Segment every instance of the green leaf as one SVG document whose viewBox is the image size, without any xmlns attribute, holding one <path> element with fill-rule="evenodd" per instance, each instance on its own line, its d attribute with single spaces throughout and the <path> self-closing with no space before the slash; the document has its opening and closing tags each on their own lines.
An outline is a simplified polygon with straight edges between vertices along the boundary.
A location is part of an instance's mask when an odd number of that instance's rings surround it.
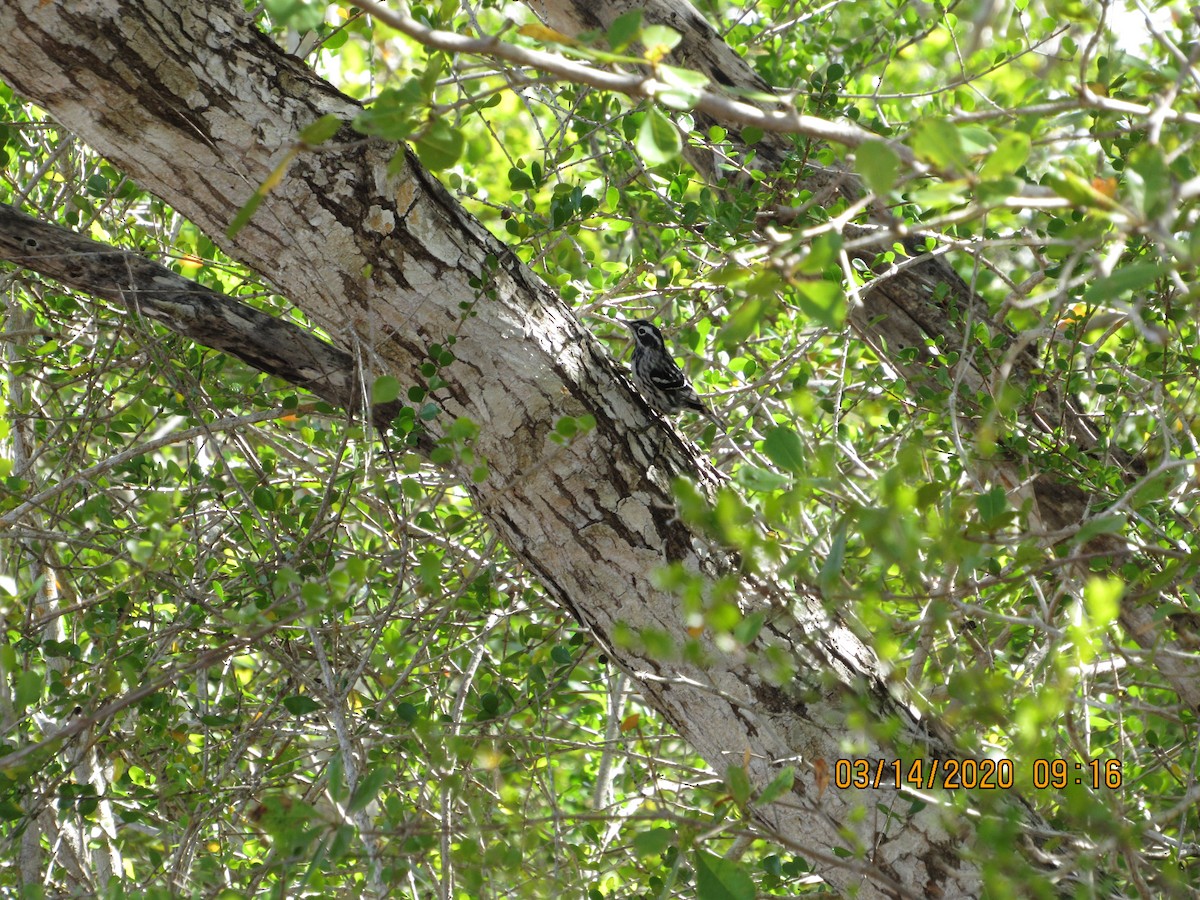
<svg viewBox="0 0 1200 900">
<path fill-rule="evenodd" d="M 1165 210 L 1172 193 L 1171 177 L 1161 145 L 1140 144 L 1129 156 L 1125 180 L 1126 190 L 1132 204 L 1144 220 L 1156 219 Z"/>
<path fill-rule="evenodd" d="M 446 119 L 439 118 L 432 121 L 429 126 L 415 141 L 415 147 L 421 161 L 429 170 L 436 171 L 451 167 L 457 163 L 465 146 L 465 139 L 462 133 Z"/>
<path fill-rule="evenodd" d="M 776 426 L 767 430 L 763 443 L 763 451 L 774 464 L 787 471 L 799 473 L 804 471 L 807 466 L 802 443 L 798 435 L 791 429 L 784 426 Z"/>
<path fill-rule="evenodd" d="M 535 184 L 528 174 L 522 169 L 515 167 L 511 167 L 508 174 L 510 186 L 515 190 L 529 190 L 535 188 Z"/>
<path fill-rule="evenodd" d="M 230 224 L 226 231 L 228 237 L 233 238 L 247 224 L 263 201 L 264 194 L 256 191 L 239 210 Z"/>
<path fill-rule="evenodd" d="M 694 856 L 696 879 L 697 900 L 754 900 L 756 893 L 754 882 L 747 871 L 745 866 L 738 862 L 720 857 L 699 849 Z"/>
<path fill-rule="evenodd" d="M 847 530 L 845 522 L 841 522 L 836 529 L 829 552 L 821 565 L 818 577 L 818 585 L 823 595 L 827 596 L 833 593 L 834 588 L 839 584 L 843 568 L 847 538 Z"/>
<path fill-rule="evenodd" d="M 322 708 L 320 704 L 310 697 L 303 695 L 294 695 L 283 699 L 283 705 L 288 711 L 294 715 L 306 715 Z"/>
<path fill-rule="evenodd" d="M 634 850 L 641 857 L 660 854 L 675 842 L 676 833 L 673 829 L 663 828 L 654 828 L 646 832 L 638 833 L 633 838 L 632 842 Z"/>
<path fill-rule="evenodd" d="M 921 120 L 910 133 L 908 143 L 917 157 L 940 168 L 954 170 L 965 170 L 967 166 L 967 158 L 959 132 L 953 125 L 944 119 L 935 117 Z"/>
<path fill-rule="evenodd" d="M 316 581 L 308 581 L 301 586 L 301 597 L 309 609 L 318 609 L 328 603 L 330 598 L 328 588 L 325 583 Z"/>
<path fill-rule="evenodd" d="M 419 82 L 410 78 L 400 89 L 385 89 L 371 106 L 356 116 L 352 123 L 355 130 L 365 135 L 393 141 L 407 140 L 414 132 L 421 113 L 427 108 L 429 101 Z"/>
<path fill-rule="evenodd" d="M 431 97 L 447 67 L 448 59 L 444 54 L 436 53 L 427 57 L 427 63 L 424 69 L 419 72 L 418 80 L 423 96 Z"/>
<path fill-rule="evenodd" d="M 786 486 L 790 483 L 791 479 L 776 472 L 752 465 L 744 465 L 736 471 L 735 480 L 744 487 L 750 490 L 767 493 L 777 490 Z"/>
<path fill-rule="evenodd" d="M 498 712 L 500 708 L 500 699 L 496 693 L 489 691 L 484 693 L 480 697 L 480 704 L 481 712 L 488 717 L 494 717 Z"/>
<path fill-rule="evenodd" d="M 732 797 L 739 806 L 744 806 L 749 802 L 752 790 L 748 775 L 745 769 L 739 765 L 732 765 L 727 768 L 726 783 Z"/>
<path fill-rule="evenodd" d="M 822 275 L 829 266 L 836 264 L 842 244 L 841 236 L 837 234 L 825 234 L 819 236 L 811 242 L 809 253 L 803 259 L 798 268 L 799 272 L 811 275 Z"/>
<path fill-rule="evenodd" d="M 38 701 L 42 693 L 43 681 L 42 676 L 37 672 L 30 669 L 21 673 L 16 684 L 13 699 L 15 706 L 22 710 Z"/>
<path fill-rule="evenodd" d="M 723 325 L 720 332 L 720 341 L 723 346 L 730 347 L 741 343 L 752 333 L 762 319 L 767 303 L 765 299 L 755 296 L 751 296 L 736 309 Z"/>
<path fill-rule="evenodd" d="M 774 801 L 791 790 L 794 784 L 795 768 L 790 766 L 782 770 L 763 790 L 755 802 L 764 805 Z"/>
<path fill-rule="evenodd" d="M 983 524 L 987 526 L 998 524 L 1008 509 L 1008 500 L 1006 492 L 1002 486 L 996 485 L 985 493 L 979 494 L 975 497 L 975 504 Z"/>
<path fill-rule="evenodd" d="M 443 567 L 443 557 L 441 552 L 429 550 L 421 554 L 418 566 L 418 573 L 423 585 L 431 591 L 437 588 L 441 583 Z"/>
<path fill-rule="evenodd" d="M 383 786 L 394 780 L 395 774 L 391 766 L 383 765 L 369 771 L 360 778 L 347 805 L 347 812 L 352 813 L 360 811 L 373 801 Z"/>
<path fill-rule="evenodd" d="M 266 0 L 265 6 L 271 17 L 277 24 L 289 26 L 301 33 L 315 30 L 323 24 L 326 4 L 322 2 L 306 2 L 306 0 Z"/>
<path fill-rule="evenodd" d="M 392 376 L 384 375 L 376 379 L 372 386 L 371 397 L 373 404 L 381 404 L 393 402 L 400 396 L 401 390 L 400 382 Z"/>
<path fill-rule="evenodd" d="M 803 312 L 810 316 L 818 323 L 826 328 L 839 329 L 843 323 L 848 310 L 842 285 L 838 282 L 823 279 L 821 280 L 800 280 L 795 284 L 799 293 L 798 305 Z"/>
<path fill-rule="evenodd" d="M 1094 281 L 1085 292 L 1083 298 L 1084 304 L 1096 304 L 1121 298 L 1125 295 L 1149 287 L 1167 272 L 1167 267 L 1161 263 L 1133 263 L 1116 269 L 1112 274 Z"/>
<path fill-rule="evenodd" d="M 693 108 L 700 100 L 709 83 L 709 78 L 701 73 L 664 64 L 657 67 L 659 78 L 670 88 L 657 90 L 656 98 L 665 105 L 674 109 L 684 110 Z"/>
<path fill-rule="evenodd" d="M 330 113 L 319 118 L 301 130 L 299 137 L 301 141 L 310 146 L 320 145 L 334 136 L 342 126 L 342 120 L 337 116 Z"/>
<path fill-rule="evenodd" d="M 574 658 L 568 649 L 561 645 L 557 645 L 551 649 L 551 658 L 557 665 L 570 665 L 574 663 Z"/>
<path fill-rule="evenodd" d="M 742 617 L 733 630 L 733 635 L 743 646 L 747 646 L 755 640 L 766 622 L 767 613 L 761 610 Z"/>
<path fill-rule="evenodd" d="M 1082 526 L 1073 538 L 1075 543 L 1082 544 L 1094 537 L 1101 534 L 1114 534 L 1122 531 L 1126 523 L 1125 517 L 1119 514 L 1096 517 L 1088 521 Z"/>
<path fill-rule="evenodd" d="M 1108 210 L 1114 209 L 1117 205 L 1111 197 L 1097 189 L 1093 184 L 1076 172 L 1064 168 L 1060 171 L 1049 171 L 1043 177 L 1042 182 L 1062 197 L 1081 207 Z"/>
<path fill-rule="evenodd" d="M 657 166 L 671 161 L 680 155 L 682 148 L 682 142 L 678 131 L 673 123 L 654 106 L 648 109 L 638 133 L 635 145 L 638 152 L 649 166 Z"/>
<path fill-rule="evenodd" d="M 641 29 L 641 42 L 646 51 L 646 57 L 651 58 L 660 58 L 678 45 L 682 38 L 680 33 L 666 26 L 660 25 L 649 25 Z"/>
<path fill-rule="evenodd" d="M 992 150 L 995 143 L 995 136 L 987 129 L 977 125 L 966 124 L 955 127 L 961 144 L 968 156 L 975 156 Z"/>
<path fill-rule="evenodd" d="M 619 52 L 629 45 L 638 35 L 641 29 L 642 9 L 633 9 L 618 16 L 612 23 L 608 29 L 606 37 L 609 48 L 615 52 Z"/>
<path fill-rule="evenodd" d="M 1092 660 L 1105 642 L 1105 636 L 1116 619 L 1120 608 L 1120 601 L 1125 589 L 1125 584 L 1121 579 L 1113 577 L 1103 577 L 1092 575 L 1084 587 L 1084 608 L 1086 615 L 1070 623 L 1067 630 L 1076 655 L 1081 663 L 1086 664 Z"/>
<path fill-rule="evenodd" d="M 895 185 L 900 166 L 900 158 L 892 148 L 883 141 L 871 140 L 859 146 L 855 152 L 855 169 L 873 193 L 881 197 L 886 196 Z"/>
<path fill-rule="evenodd" d="M 1093 575 L 1088 578 L 1084 591 L 1085 606 L 1091 626 L 1095 629 L 1102 631 L 1106 630 L 1115 622 L 1120 611 L 1120 602 L 1125 590 L 1125 583 L 1118 578 Z"/>
<path fill-rule="evenodd" d="M 981 180 L 975 186 L 976 195 L 981 202 L 988 205 L 1000 205 L 1010 198 L 1020 193 L 1026 184 L 1022 179 L 1010 175 L 993 179 Z"/>
<path fill-rule="evenodd" d="M 8 799 L 0 799 L 0 821 L 13 821 L 24 818 L 27 812 Z"/>
<path fill-rule="evenodd" d="M 1014 174 L 1026 161 L 1030 153 L 1031 141 L 1028 133 L 1009 133 L 1002 138 L 983 164 L 979 173 L 981 178 L 991 180 Z"/>
</svg>

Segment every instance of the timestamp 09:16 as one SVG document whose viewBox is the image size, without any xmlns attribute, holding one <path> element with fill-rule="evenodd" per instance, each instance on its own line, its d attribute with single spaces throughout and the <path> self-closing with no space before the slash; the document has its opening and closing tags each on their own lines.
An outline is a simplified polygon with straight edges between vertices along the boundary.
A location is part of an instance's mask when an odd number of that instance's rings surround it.
<svg viewBox="0 0 1200 900">
<path fill-rule="evenodd" d="M 840 789 L 862 789 L 886 786 L 926 789 L 1012 789 L 1015 782 L 1015 765 L 1011 759 L 936 759 L 916 758 L 911 760 L 854 758 L 835 760 L 833 784 Z M 1039 758 L 1032 761 L 1029 783 L 1036 789 L 1062 789 L 1071 784 L 1099 788 L 1119 789 L 1122 785 L 1121 763 L 1115 760 L 1093 760 L 1079 762 L 1058 758 Z"/>
</svg>

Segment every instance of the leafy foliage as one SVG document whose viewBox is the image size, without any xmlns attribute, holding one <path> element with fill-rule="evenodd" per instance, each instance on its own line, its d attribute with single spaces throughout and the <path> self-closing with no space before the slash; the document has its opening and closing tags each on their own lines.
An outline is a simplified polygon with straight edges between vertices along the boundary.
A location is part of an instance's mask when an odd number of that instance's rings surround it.
<svg viewBox="0 0 1200 900">
<path fill-rule="evenodd" d="M 676 92 L 650 103 L 497 70 L 497 64 L 428 51 L 340 5 L 268 2 L 262 23 L 283 43 L 313 33 L 311 61 L 349 94 L 373 100 L 353 124 L 362 134 L 409 142 L 471 209 L 621 353 L 615 317 L 659 317 L 697 388 L 720 402 L 731 433 L 689 425 L 735 485 L 712 506 L 680 487 L 680 511 L 753 565 L 776 567 L 844 614 L 971 753 L 1014 760 L 1018 788 L 1063 834 L 1082 838 L 1071 852 L 1081 894 L 1182 893 L 1195 881 L 1196 712 L 1181 705 L 1157 663 L 1119 627 L 1120 604 L 1137 603 L 1186 647 L 1197 615 L 1196 359 L 1196 68 L 1175 50 L 1197 41 L 1197 24 L 1181 14 L 1158 33 L 1099 19 L 1103 4 L 790 4 L 706 5 L 731 46 L 806 113 L 854 122 L 881 136 L 852 152 L 796 137 L 790 170 L 764 173 L 753 155 L 754 128 L 694 128 L 695 72 L 663 70 Z M 469 896 L 788 896 L 820 888 L 799 848 L 780 849 L 738 816 L 756 798 L 739 767 L 715 775 L 682 745 L 508 555 L 437 460 L 468 451 L 474 423 L 463 422 L 432 464 L 391 449 L 351 416 L 300 406 L 294 390 L 99 303 L 14 271 L 5 322 L 0 530 L 0 753 L 30 752 L 0 774 L 0 842 L 15 849 L 35 821 L 79 829 L 119 867 L 97 892 L 333 894 L 377 890 Z M 885 347 L 867 347 L 845 324 L 855 302 L 915 252 L 945 252 L 1002 323 L 1037 353 L 1042 382 L 1078 398 L 1105 437 L 1099 453 L 1021 422 L 1031 398 L 1000 377 L 966 415 L 956 361 L 999 348 L 978 322 L 978 347 L 929 346 L 935 377 L 915 387 L 902 382 Z M 4 91 L 3 196 L 96 237 L 168 259 L 182 273 L 283 316 L 300 317 L 184 220 Z M 860 268 L 845 253 L 865 210 L 790 188 L 811 168 L 845 164 L 897 215 L 907 235 Z M 998 457 L 1019 458 L 1027 482 L 1046 472 L 1087 488 L 1089 518 L 1059 534 L 1031 517 L 1030 493 L 989 474 Z M 1034 896 L 1051 890 L 1015 857 L 1013 823 L 983 816 L 974 850 L 996 895 Z M 686 572 L 663 570 L 690 623 L 744 645 L 762 624 Z M 630 16 L 584 44 L 590 54 L 663 55 L 673 39 Z M 499 32 L 509 6 L 414 8 L 413 15 L 446 30 Z M 722 183 L 703 184 L 680 155 L 693 146 L 722 161 Z M 375 400 L 406 399 L 414 423 L 424 399 L 386 376 L 371 385 Z M 46 737 L 111 702 L 120 709 L 54 744 Z M 946 802 L 989 812 L 996 796 L 980 790 L 939 794 Z M 321 119 L 296 142 L 305 153 L 336 132 Z M 1121 763 L 1117 782 L 1091 784 L 1092 764 Z M 563 418 L 553 436 L 567 442 L 595 423 Z M 1120 553 L 1089 550 L 1098 535 L 1120 537 Z M 1065 760 L 1061 784 L 1034 762 Z M 70 882 L 60 861 L 45 876 L 47 886 Z M 0 885 L 21 881 L 11 861 L 0 865 Z M 894 722 L 851 722 L 886 737 Z M 794 660 L 761 660 L 784 674 Z"/>
</svg>

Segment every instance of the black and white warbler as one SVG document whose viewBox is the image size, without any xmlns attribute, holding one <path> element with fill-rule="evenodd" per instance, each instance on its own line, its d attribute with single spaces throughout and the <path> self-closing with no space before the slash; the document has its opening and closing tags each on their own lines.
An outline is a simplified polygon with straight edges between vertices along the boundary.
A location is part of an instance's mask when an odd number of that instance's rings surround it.
<svg viewBox="0 0 1200 900">
<path fill-rule="evenodd" d="M 664 414 L 673 415 L 685 409 L 697 412 L 723 427 L 722 422 L 703 402 L 667 349 L 661 331 L 649 319 L 621 320 L 632 332 L 635 342 L 631 366 L 633 380 L 651 407 Z"/>
</svg>

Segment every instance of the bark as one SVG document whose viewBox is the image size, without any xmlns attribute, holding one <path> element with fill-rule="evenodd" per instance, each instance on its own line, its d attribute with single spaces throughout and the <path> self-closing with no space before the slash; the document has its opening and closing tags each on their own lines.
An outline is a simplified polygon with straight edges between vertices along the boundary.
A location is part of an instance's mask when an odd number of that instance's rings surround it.
<svg viewBox="0 0 1200 900">
<path fill-rule="evenodd" d="M 618 624 L 663 631 L 681 648 L 691 642 L 674 597 L 653 587 L 652 572 L 669 560 L 714 577 L 739 572 L 739 560 L 677 519 L 670 481 L 683 474 L 710 491 L 721 481 L 715 469 L 661 419 L 651 414 L 599 344 L 544 285 L 462 209 L 409 155 L 389 173 L 393 148 L 344 129 L 319 152 L 300 152 L 247 226 L 229 240 L 224 229 L 255 190 L 294 148 L 298 131 L 324 114 L 349 121 L 359 108 L 248 26 L 240 5 L 213 0 L 170 7 L 155 1 L 60 4 L 7 0 L 0 7 L 6 42 L 0 52 L 0 75 L 148 189 L 198 223 L 228 254 L 252 266 L 364 361 L 367 379 L 387 373 L 410 385 L 429 385 L 421 366 L 432 361 L 446 384 L 429 392 L 442 411 L 429 427 L 443 441 L 455 420 L 465 416 L 479 426 L 477 437 L 455 445 L 476 506 L 510 548 L 638 684 L 645 696 L 719 772 L 742 765 L 759 788 L 788 765 L 798 767 L 793 791 L 748 813 L 782 841 L 819 862 L 828 882 L 860 896 L 970 896 L 980 891 L 979 870 L 962 853 L 972 842 L 972 824 L 931 803 L 918 809 L 889 787 L 846 792 L 823 786 L 817 772 L 843 755 L 851 715 L 900 723 L 894 745 L 882 748 L 871 736 L 855 734 L 871 759 L 892 759 L 899 751 L 942 760 L 954 752 L 909 708 L 893 698 L 885 674 L 869 649 L 841 622 L 831 621 L 815 597 L 795 593 L 766 575 L 741 574 L 742 606 L 771 613 L 759 638 L 743 654 L 727 654 L 700 638 L 701 662 L 658 659 L 614 643 Z M 772 647 L 796 660 L 796 678 L 776 684 L 755 664 Z M 597 427 L 564 446 L 548 439 L 558 418 L 593 415 Z M 1036 817 L 1010 796 L 1018 819 L 1038 828 Z M 483 458 L 487 476 L 472 484 L 471 472 Z M 848 849 L 848 861 L 837 859 L 831 848 Z"/>
<path fill-rule="evenodd" d="M 944 254 L 919 256 L 869 282 L 851 304 L 849 323 L 876 354 L 903 375 L 912 395 L 944 396 L 954 384 L 951 411 L 965 434 L 973 433 L 978 422 L 994 418 L 992 403 L 1005 389 L 1017 388 L 1027 397 L 1019 411 L 1013 436 L 1024 435 L 1038 455 L 1029 459 L 1005 450 L 1016 443 L 1000 435 L 999 456 L 976 464 L 979 475 L 1005 485 L 1015 496 L 1014 507 L 1032 499 L 1032 525 L 1045 531 L 1048 545 L 1069 536 L 1116 498 L 1093 495 L 1078 481 L 1046 473 L 1048 458 L 1058 456 L 1057 471 L 1078 472 L 1070 454 L 1080 451 L 1121 468 L 1128 486 L 1145 473 L 1145 465 L 1109 443 L 1077 405 L 1041 370 L 1035 338 L 1015 335 L 994 317 L 983 300 L 963 281 Z M 617 17 L 635 8 L 643 10 L 643 22 L 668 25 L 683 36 L 669 61 L 707 75 L 715 85 L 757 95 L 774 93 L 772 88 L 724 41 L 688 0 L 540 0 L 529 7 L 555 29 L 569 35 L 607 29 Z M 1132 597 L 1122 600 L 1120 623 L 1142 649 L 1149 651 L 1161 675 L 1189 708 L 1200 711 L 1200 662 L 1191 651 L 1195 637 L 1174 640 L 1163 628 L 1158 596 L 1151 605 Z M 856 176 L 841 167 L 823 167 L 811 161 L 800 183 L 780 187 L 783 194 L 811 190 L 814 204 L 826 206 L 838 198 L 857 201 L 865 194 Z M 874 228 L 846 227 L 851 257 L 871 265 L 878 250 L 908 238 L 908 232 L 884 209 L 873 207 Z M 767 132 L 751 147 L 741 146 L 743 157 L 766 171 L 777 169 L 796 151 L 789 135 Z M 1080 545 L 1080 556 L 1109 555 L 1118 567 L 1130 554 L 1128 545 L 1107 533 Z M 720 177 L 713 156 L 701 146 L 685 144 L 685 155 L 697 170 L 714 182 Z M 721 123 L 701 111 L 693 113 L 697 135 Z M 1077 573 L 1082 581 L 1089 570 L 1085 562 Z M 729 137 L 736 148 L 740 140 L 735 129 Z"/>
<path fill-rule="evenodd" d="M 252 367 L 310 391 L 332 404 L 354 412 L 362 405 L 362 383 L 352 355 L 317 338 L 294 323 L 281 320 L 207 288 L 135 253 L 117 250 L 55 225 L 45 223 L 10 207 L 0 206 L 0 258 L 82 291 L 115 302 L 201 344 L 234 355 Z M 398 412 L 398 403 L 380 404 L 371 411 L 376 426 L 385 427 Z"/>
</svg>

